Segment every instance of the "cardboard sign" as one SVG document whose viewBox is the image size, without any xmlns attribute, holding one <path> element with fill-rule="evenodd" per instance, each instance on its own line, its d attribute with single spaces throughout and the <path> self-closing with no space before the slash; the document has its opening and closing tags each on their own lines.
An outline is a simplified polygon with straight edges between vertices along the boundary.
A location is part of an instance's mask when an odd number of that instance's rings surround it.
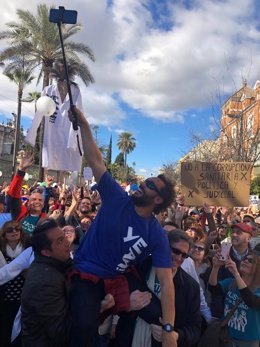
<svg viewBox="0 0 260 347">
<path fill-rule="evenodd" d="M 244 162 L 183 162 L 181 165 L 181 176 L 182 192 L 185 196 L 185 205 L 201 206 L 205 202 L 211 205 L 233 207 L 248 207 L 250 186 L 250 180 L 252 167 L 252 163 Z"/>
</svg>

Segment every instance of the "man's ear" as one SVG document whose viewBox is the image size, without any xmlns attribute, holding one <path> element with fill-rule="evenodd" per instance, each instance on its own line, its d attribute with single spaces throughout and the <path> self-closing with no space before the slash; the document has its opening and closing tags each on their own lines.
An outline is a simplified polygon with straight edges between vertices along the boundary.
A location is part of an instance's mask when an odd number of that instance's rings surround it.
<svg viewBox="0 0 260 347">
<path fill-rule="evenodd" d="M 52 256 L 51 255 L 51 251 L 47 249 L 43 249 L 42 251 L 41 249 L 41 255 L 48 257 Z"/>
<path fill-rule="evenodd" d="M 155 204 L 159 205 L 163 202 L 163 198 L 159 196 L 156 196 L 154 199 Z"/>
</svg>

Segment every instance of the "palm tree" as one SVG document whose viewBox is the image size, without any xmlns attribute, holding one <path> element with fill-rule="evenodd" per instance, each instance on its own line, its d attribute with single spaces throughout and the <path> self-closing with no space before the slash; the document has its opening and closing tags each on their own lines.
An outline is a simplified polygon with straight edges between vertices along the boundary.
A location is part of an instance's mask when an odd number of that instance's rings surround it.
<svg viewBox="0 0 260 347">
<path fill-rule="evenodd" d="M 44 3 L 37 6 L 37 16 L 33 15 L 31 12 L 20 9 L 17 10 L 18 22 L 13 22 L 7 23 L 8 30 L 0 32 L 0 40 L 6 39 L 11 45 L 2 51 L 0 55 L 0 61 L 8 60 L 22 53 L 26 56 L 28 61 L 32 63 L 34 67 L 40 67 L 40 73 L 38 78 L 38 82 L 43 76 L 43 87 L 49 85 L 49 74 L 54 62 L 62 58 L 62 54 L 57 24 L 49 22 L 49 9 Z M 69 41 L 70 37 L 80 31 L 82 27 L 80 24 L 69 25 L 63 24 L 62 28 L 64 44 L 68 61 L 72 61 L 80 66 L 82 76 L 88 76 L 88 79 L 82 79 L 86 85 L 90 82 L 94 81 L 92 76 L 89 71 L 87 65 L 79 58 L 78 53 L 83 54 L 93 61 L 95 60 L 93 52 L 87 45 L 73 41 Z"/>
<path fill-rule="evenodd" d="M 19 149 L 20 139 L 21 118 L 22 102 L 22 98 L 24 89 L 26 85 L 31 84 L 29 83 L 36 77 L 32 76 L 33 67 L 25 61 L 25 57 L 15 59 L 12 63 L 6 66 L 3 74 L 9 78 L 13 82 L 17 85 L 18 89 L 17 104 L 18 104 L 17 108 L 17 112 L 15 132 L 15 141 L 13 157 L 13 175 L 15 171 L 16 157 Z"/>
<path fill-rule="evenodd" d="M 136 140 L 131 133 L 127 132 L 122 132 L 119 136 L 118 140 L 117 145 L 120 151 L 123 153 L 124 157 L 124 165 L 126 169 L 127 167 L 127 155 L 133 151 L 136 146 Z"/>
<path fill-rule="evenodd" d="M 0 32 L 0 40 L 6 39 L 10 45 L 0 53 L 0 61 L 4 61 L 9 60 L 22 54 L 26 56 L 28 62 L 30 62 L 35 68 L 40 67 L 40 71 L 37 82 L 38 83 L 43 76 L 43 88 L 49 85 L 50 80 L 49 75 L 54 62 L 62 58 L 62 52 L 57 24 L 49 22 L 49 8 L 44 4 L 37 5 L 37 15 L 33 15 L 31 12 L 20 9 L 17 10 L 18 22 L 13 22 L 7 23 L 8 30 Z M 95 60 L 92 50 L 85 44 L 69 40 L 71 36 L 80 31 L 82 27 L 80 24 L 69 25 L 63 24 L 62 31 L 67 60 L 79 66 L 80 76 L 85 85 L 95 82 L 86 65 L 80 58 L 78 53 L 86 56 L 93 61 Z M 44 122 L 42 122 L 41 128 L 40 143 L 43 143 Z M 39 168 L 40 179 L 43 180 L 43 172 L 40 159 Z"/>
<path fill-rule="evenodd" d="M 34 92 L 29 92 L 27 97 L 23 99 L 22 98 L 22 102 L 34 102 L 35 110 L 36 112 L 36 104 L 37 100 L 41 97 L 41 93 L 37 91 L 32 91 Z"/>
</svg>

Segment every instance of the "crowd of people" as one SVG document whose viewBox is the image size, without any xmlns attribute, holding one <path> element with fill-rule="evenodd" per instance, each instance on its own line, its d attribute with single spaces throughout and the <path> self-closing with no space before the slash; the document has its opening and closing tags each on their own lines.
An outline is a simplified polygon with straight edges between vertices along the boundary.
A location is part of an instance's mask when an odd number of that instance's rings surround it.
<svg viewBox="0 0 260 347">
<path fill-rule="evenodd" d="M 23 180 L 26 172 L 33 162 L 33 157 L 27 153 L 20 155 L 17 172 L 10 183 L 5 182 L 0 188 L 0 220 L 9 219 L 2 224 L 0 234 L 0 346 L 52 347 L 118 347 L 190 347 L 201 346 L 201 339 L 208 326 L 217 320 L 222 320 L 237 305 L 234 313 L 228 321 L 230 347 L 259 347 L 260 335 L 260 217 L 249 208 L 230 208 L 209 206 L 206 200 L 203 206 L 185 206 L 185 198 L 174 184 L 164 175 L 148 178 L 126 191 L 112 178 L 106 168 L 87 121 L 82 113 L 76 109 L 83 142 L 84 153 L 92 169 L 96 184 L 91 189 L 87 184 L 80 188 L 54 184 L 54 178 L 46 174 L 45 181 L 28 186 Z M 232 244 L 224 260 L 221 252 L 222 242 L 228 237 Z"/>
</svg>

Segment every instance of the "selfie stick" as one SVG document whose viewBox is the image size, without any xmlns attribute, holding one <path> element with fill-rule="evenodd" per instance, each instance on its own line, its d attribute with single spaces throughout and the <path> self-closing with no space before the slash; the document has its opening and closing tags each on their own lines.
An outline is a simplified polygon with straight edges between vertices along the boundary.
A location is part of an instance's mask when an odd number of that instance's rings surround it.
<svg viewBox="0 0 260 347">
<path fill-rule="evenodd" d="M 73 124 L 73 128 L 76 132 L 78 130 L 77 117 L 77 115 L 75 111 L 75 105 L 73 104 L 73 100 L 72 96 L 70 83 L 69 78 L 68 69 L 65 52 L 64 47 L 62 34 L 61 25 L 63 22 L 63 13 L 65 12 L 65 8 L 63 6 L 59 6 L 59 18 L 56 23 L 57 23 L 58 27 L 59 34 L 62 51 L 65 74 L 67 85 L 68 92 L 70 104 L 70 109 L 73 115 L 73 119 L 72 124 Z M 77 142 L 80 155 L 82 156 L 82 152 L 80 146 L 78 134 L 77 135 Z"/>
<path fill-rule="evenodd" d="M 59 33 L 60 40 L 62 51 L 64 66 L 65 70 L 65 74 L 67 85 L 68 92 L 69 96 L 71 111 L 73 112 L 73 110 L 75 107 L 73 103 L 72 95 L 71 90 L 69 78 L 68 69 L 66 58 L 63 41 L 62 33 L 61 29 L 62 19 L 61 17 L 61 20 L 57 22 Z M 78 130 L 77 117 L 75 113 L 73 113 L 73 114 L 75 118 L 75 120 L 73 120 L 73 128 L 74 130 Z M 61 6 L 59 6 L 59 10 L 63 12 L 65 11 L 65 8 Z"/>
</svg>

